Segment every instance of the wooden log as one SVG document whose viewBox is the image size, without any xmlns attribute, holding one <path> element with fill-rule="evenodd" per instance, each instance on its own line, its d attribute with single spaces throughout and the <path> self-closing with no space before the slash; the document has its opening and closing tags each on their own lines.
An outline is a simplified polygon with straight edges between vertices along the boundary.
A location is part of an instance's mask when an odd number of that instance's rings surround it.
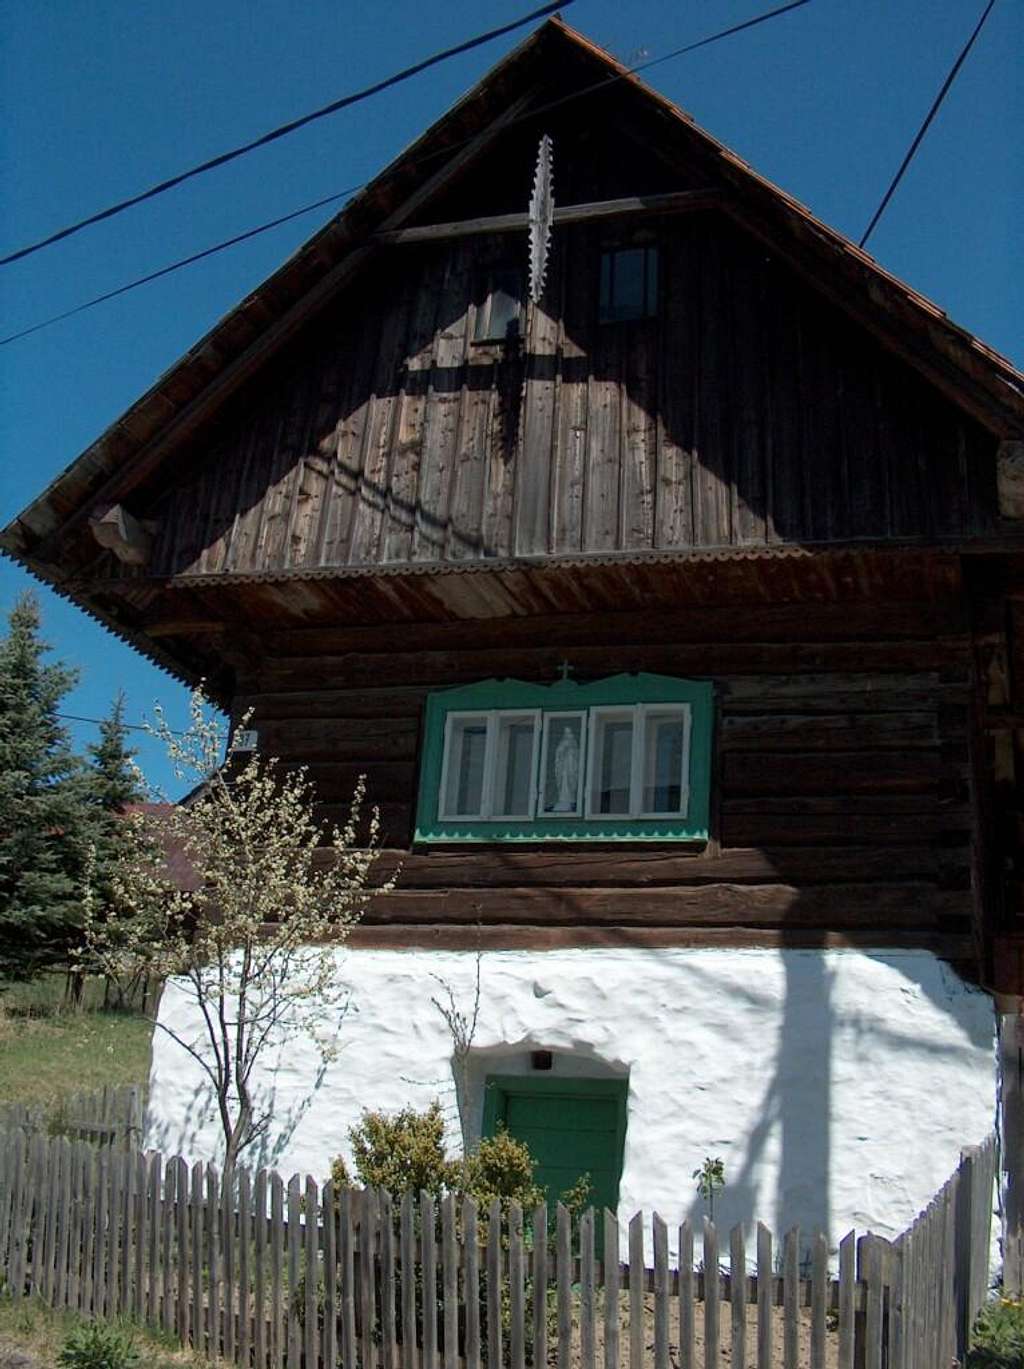
<svg viewBox="0 0 1024 1369">
<path fill-rule="evenodd" d="M 812 1243 L 811 1322 L 810 1369 L 826 1369 L 826 1353 L 828 1270 L 828 1244 L 825 1235 L 819 1232 L 815 1236 Z"/>
<path fill-rule="evenodd" d="M 799 1311 L 800 1295 L 799 1266 L 800 1233 L 798 1227 L 793 1227 L 785 1234 L 783 1254 L 783 1357 L 784 1369 L 799 1369 Z"/>
<path fill-rule="evenodd" d="M 401 1279 L 402 1369 L 417 1369 L 417 1337 L 416 1282 L 415 1274 L 416 1258 L 414 1199 L 410 1190 L 403 1195 L 400 1211 L 400 1259 Z M 343 1351 L 343 1364 L 351 1363 Z"/>
<path fill-rule="evenodd" d="M 496 1197 L 490 1205 L 488 1214 L 486 1258 L 487 1280 L 487 1325 L 488 1369 L 495 1365 L 499 1369 L 503 1362 L 502 1307 L 502 1296 L 501 1205 Z M 422 1369 L 434 1369 L 424 1358 Z M 560 1361 L 558 1369 L 567 1369 Z"/>
<path fill-rule="evenodd" d="M 642 1212 L 637 1212 L 630 1221 L 628 1231 L 628 1252 L 629 1262 L 628 1277 L 630 1334 L 629 1357 L 630 1369 L 644 1369 L 645 1330 L 644 1321 L 644 1236 Z"/>
<path fill-rule="evenodd" d="M 304 1366 L 317 1366 L 320 1338 L 319 1317 L 319 1295 L 321 1280 L 319 1241 L 321 1216 L 318 1187 L 314 1178 L 306 1176 L 303 1217 L 304 1251 L 303 1269 L 304 1289 L 302 1328 L 303 1362 Z M 244 1346 L 240 1334 L 239 1341 L 239 1359 L 246 1366 L 249 1362 L 247 1342 Z M 247 1303 L 247 1290 L 243 1281 L 240 1288 L 240 1309 Z M 240 1191 L 239 1205 L 242 1210 Z"/>
<path fill-rule="evenodd" d="M 422 1369 L 438 1369 L 438 1330 L 437 1311 L 438 1293 L 436 1239 L 436 1212 L 433 1197 L 423 1190 L 420 1195 L 420 1231 L 423 1297 L 422 1318 Z"/>
<path fill-rule="evenodd" d="M 695 1307 L 696 1295 L 693 1264 L 694 1246 L 692 1223 L 687 1218 L 679 1227 L 678 1239 L 679 1261 L 678 1284 L 679 1314 L 679 1351 L 680 1369 L 696 1369 L 695 1348 Z"/>
<path fill-rule="evenodd" d="M 718 1237 L 715 1225 L 705 1217 L 703 1231 L 704 1311 L 705 1369 L 717 1369 L 720 1353 L 720 1290 Z"/>
<path fill-rule="evenodd" d="M 663 1219 L 655 1212 L 652 1216 L 652 1229 L 654 1268 L 654 1369 L 669 1369 L 669 1302 L 670 1274 L 668 1262 L 668 1229 Z"/>
<path fill-rule="evenodd" d="M 548 1328 L 547 1307 L 548 1275 L 548 1250 L 547 1205 L 542 1202 L 535 1208 L 532 1221 L 533 1225 L 532 1275 L 533 1287 L 533 1364 L 538 1367 L 547 1363 Z M 467 1306 L 470 1295 L 467 1291 Z M 474 1368 L 467 1363 L 467 1369 Z"/>
<path fill-rule="evenodd" d="M 773 1369 L 773 1301 L 774 1271 L 772 1245 L 772 1232 L 762 1223 L 758 1223 L 757 1230 L 757 1369 Z"/>
<path fill-rule="evenodd" d="M 201 1354 L 205 1352 L 207 1328 L 205 1324 L 206 1300 L 204 1282 L 205 1223 L 204 1219 L 206 1202 L 204 1164 L 198 1160 L 192 1165 L 189 1209 L 190 1223 L 190 1268 L 191 1290 L 190 1329 L 189 1343 Z M 266 1368 L 257 1361 L 260 1369 Z"/>
<path fill-rule="evenodd" d="M 462 1213 L 463 1241 L 463 1298 L 465 1310 L 465 1339 L 464 1344 L 466 1369 L 481 1369 L 480 1298 L 480 1283 L 477 1203 L 468 1197 L 463 1200 Z M 415 1369 L 411 1358 L 406 1360 L 403 1355 L 402 1369 Z M 544 1360 L 535 1359 L 535 1364 L 543 1364 Z"/>
<path fill-rule="evenodd" d="M 509 1369 L 525 1369 L 526 1364 L 525 1341 L 525 1263 L 522 1210 L 518 1203 L 510 1202 L 507 1215 L 509 1274 Z M 454 1360 L 449 1364 L 446 1356 L 445 1369 L 455 1369 Z"/>
<path fill-rule="evenodd" d="M 287 1359 L 287 1369 L 301 1369 L 302 1359 L 302 1337 L 301 1314 L 303 1305 L 300 1293 L 302 1246 L 302 1182 L 300 1176 L 292 1175 L 287 1186 L 287 1221 L 286 1226 L 287 1278 L 286 1333 Z M 232 1305 L 225 1296 L 225 1310 Z"/>
<path fill-rule="evenodd" d="M 747 1285 L 745 1243 L 742 1224 L 736 1224 L 730 1232 L 730 1283 L 731 1361 L 740 1367 L 746 1363 L 746 1319 Z"/>
<path fill-rule="evenodd" d="M 571 1216 L 565 1205 L 558 1201 L 556 1208 L 556 1276 L 557 1299 L 556 1303 L 557 1331 L 556 1364 L 558 1369 L 570 1369 L 572 1349 L 572 1285 L 574 1275 L 571 1242 Z"/>
</svg>

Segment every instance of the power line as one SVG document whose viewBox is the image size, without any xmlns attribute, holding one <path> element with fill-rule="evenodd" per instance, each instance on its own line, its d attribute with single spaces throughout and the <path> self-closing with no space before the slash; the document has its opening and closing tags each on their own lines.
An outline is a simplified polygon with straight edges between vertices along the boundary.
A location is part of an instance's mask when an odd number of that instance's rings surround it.
<svg viewBox="0 0 1024 1369">
<path fill-rule="evenodd" d="M 282 138 L 313 122 L 351 106 L 405 81 L 429 68 L 457 55 L 464 53 L 566 7 L 574 0 L 552 0 L 515 21 L 480 34 L 435 54 L 357 92 L 340 98 L 316 110 L 278 127 L 245 144 L 218 155 L 156 184 L 151 187 L 61 229 L 0 259 L 0 266 L 8 265 L 67 238 L 94 224 L 111 218 L 134 206 L 163 194 L 188 180 L 213 170 Z"/>
<path fill-rule="evenodd" d="M 367 183 L 360 183 L 314 202 L 197 252 L 12 334 L 0 339 L 0 346 L 7 345 L 245 241 L 360 190 Z M 716 33 L 620 73 L 610 76 L 583 89 L 526 112 L 507 124 L 506 129 L 618 82 L 632 75 L 808 4 L 811 0 L 793 0 L 781 7 Z M 455 152 L 472 140 L 466 139 L 428 154 L 422 160 L 420 164 Z"/>
<path fill-rule="evenodd" d="M 100 725 L 110 721 L 110 719 L 103 719 L 61 712 L 57 712 L 55 716 L 63 720 Z M 118 725 L 125 730 L 144 732 L 153 735 L 150 728 L 145 725 L 122 722 Z M 186 736 L 186 732 L 168 728 L 167 731 L 173 736 Z"/>
<path fill-rule="evenodd" d="M 859 246 L 863 248 L 874 230 L 911 162 L 927 131 L 994 6 L 995 0 L 989 0 L 987 5 L 970 37 L 952 66 L 935 99 L 925 119 L 912 142 L 900 166 L 859 242 Z"/>
</svg>

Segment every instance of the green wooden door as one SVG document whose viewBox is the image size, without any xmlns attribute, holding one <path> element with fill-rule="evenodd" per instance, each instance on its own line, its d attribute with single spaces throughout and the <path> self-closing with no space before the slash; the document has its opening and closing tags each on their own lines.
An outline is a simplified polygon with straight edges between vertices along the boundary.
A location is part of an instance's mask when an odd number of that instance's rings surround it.
<svg viewBox="0 0 1024 1369">
<path fill-rule="evenodd" d="M 536 1177 L 552 1203 L 585 1172 L 591 1177 L 591 1203 L 616 1210 L 625 1136 L 627 1082 L 623 1080 L 559 1079 L 525 1076 L 489 1076 L 485 1094 L 484 1135 L 493 1135 L 502 1123 L 513 1136 L 527 1144 L 537 1165 Z"/>
</svg>

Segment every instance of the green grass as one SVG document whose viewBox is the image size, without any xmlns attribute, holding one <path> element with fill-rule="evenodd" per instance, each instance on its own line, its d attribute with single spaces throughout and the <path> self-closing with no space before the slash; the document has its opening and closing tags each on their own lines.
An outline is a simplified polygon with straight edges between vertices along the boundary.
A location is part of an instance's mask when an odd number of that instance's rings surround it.
<svg viewBox="0 0 1024 1369">
<path fill-rule="evenodd" d="M 103 984 L 94 981 L 87 983 L 83 1010 L 69 1010 L 64 1003 L 64 977 L 53 975 L 31 984 L 0 985 L 0 1104 L 7 1102 L 54 1104 L 70 1094 L 93 1091 L 108 1085 L 146 1084 L 149 1072 L 152 1031 L 151 1023 L 136 1013 L 102 1010 Z"/>
<path fill-rule="evenodd" d="M 70 1313 L 54 1311 L 35 1299 L 15 1302 L 5 1296 L 0 1296 L 0 1366 L 4 1363 L 5 1351 L 17 1351 L 33 1356 L 40 1369 L 56 1369 L 58 1353 L 65 1338 L 73 1328 L 81 1323 L 81 1319 Z M 134 1328 L 142 1364 L 147 1369 L 196 1369 L 200 1366 L 209 1366 L 210 1362 L 191 1351 L 183 1350 L 173 1338 Z"/>
</svg>

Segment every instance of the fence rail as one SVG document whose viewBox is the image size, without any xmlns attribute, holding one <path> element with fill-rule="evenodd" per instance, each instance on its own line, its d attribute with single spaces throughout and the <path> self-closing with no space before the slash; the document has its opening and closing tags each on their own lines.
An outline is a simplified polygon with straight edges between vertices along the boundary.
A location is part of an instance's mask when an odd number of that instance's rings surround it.
<svg viewBox="0 0 1024 1369">
<path fill-rule="evenodd" d="M 590 1209 L 575 1220 L 565 1208 L 479 1210 L 473 1202 L 342 1188 L 264 1171 L 221 1176 L 214 1166 L 130 1152 L 15 1131 L 0 1139 L 0 1279 L 14 1297 L 32 1295 L 92 1317 L 125 1315 L 171 1332 L 206 1354 L 259 1369 L 536 1369 L 694 1369 L 723 1362 L 766 1369 L 930 1369 L 951 1363 L 985 1294 L 995 1141 L 965 1154 L 959 1169 L 911 1229 L 894 1242 L 851 1232 L 838 1246 L 838 1278 L 830 1278 L 827 1240 L 791 1230 L 778 1243 L 762 1224 L 750 1250 L 742 1226 L 722 1233 L 714 1225 L 669 1227 L 657 1214 L 633 1216 L 623 1243 L 616 1215 Z"/>
<path fill-rule="evenodd" d="M 141 1086 L 131 1085 L 120 1087 L 106 1087 L 96 1091 L 67 1096 L 55 1103 L 11 1104 L 0 1105 L 0 1132 L 18 1128 L 90 1142 L 94 1144 L 116 1146 L 126 1149 L 137 1149 L 142 1144 L 144 1113 L 144 1091 Z"/>
</svg>

